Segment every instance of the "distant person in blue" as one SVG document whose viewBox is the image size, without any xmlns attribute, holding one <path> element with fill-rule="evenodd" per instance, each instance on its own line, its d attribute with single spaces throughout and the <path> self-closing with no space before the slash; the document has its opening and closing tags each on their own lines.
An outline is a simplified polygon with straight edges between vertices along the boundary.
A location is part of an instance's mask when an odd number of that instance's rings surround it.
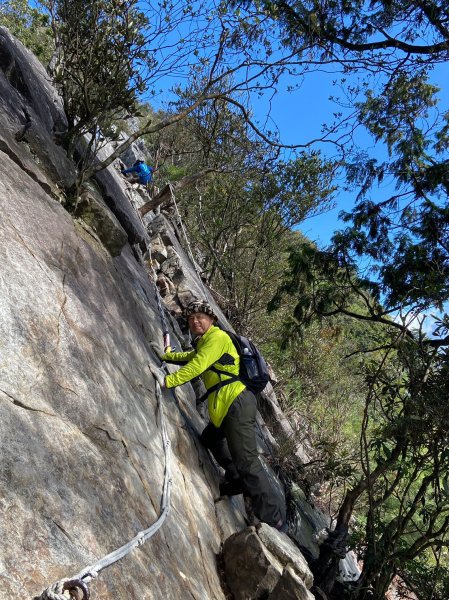
<svg viewBox="0 0 449 600">
<path fill-rule="evenodd" d="M 130 180 L 133 182 L 138 182 L 146 187 L 148 191 L 153 176 L 154 168 L 146 164 L 141 160 L 137 160 L 132 167 L 126 169 L 122 169 L 121 172 L 124 175 L 128 174 L 132 174 L 135 176 Z"/>
</svg>

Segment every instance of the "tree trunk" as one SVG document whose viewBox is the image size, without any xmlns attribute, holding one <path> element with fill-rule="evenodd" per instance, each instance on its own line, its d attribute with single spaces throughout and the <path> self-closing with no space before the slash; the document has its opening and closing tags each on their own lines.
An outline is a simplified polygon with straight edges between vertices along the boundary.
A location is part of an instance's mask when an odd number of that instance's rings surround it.
<svg viewBox="0 0 449 600">
<path fill-rule="evenodd" d="M 366 600 L 383 599 L 394 577 L 394 567 L 390 562 L 380 564 L 380 560 L 370 563 L 369 559 L 364 564 L 363 572 L 357 584 L 357 590 L 354 596 L 354 600 Z"/>
<path fill-rule="evenodd" d="M 378 477 L 394 465 L 402 450 L 402 446 L 399 442 L 392 452 L 389 460 L 378 465 L 366 478 L 359 481 L 355 487 L 347 492 L 338 513 L 336 526 L 334 531 L 330 532 L 329 536 L 322 545 L 320 549 L 320 554 L 312 570 L 318 586 L 327 594 L 331 593 L 335 583 L 336 578 L 339 572 L 339 560 L 345 557 L 346 553 L 346 545 L 348 540 L 349 524 L 357 501 L 364 492 L 377 481 Z M 361 597 L 360 598 L 368 598 L 369 596 Z M 379 596 L 378 600 L 383 597 Z"/>
</svg>

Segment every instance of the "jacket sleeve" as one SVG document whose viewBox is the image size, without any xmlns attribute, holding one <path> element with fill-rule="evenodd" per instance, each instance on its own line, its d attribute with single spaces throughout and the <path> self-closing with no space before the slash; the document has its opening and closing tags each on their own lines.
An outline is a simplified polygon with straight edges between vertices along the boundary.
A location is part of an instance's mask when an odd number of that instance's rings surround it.
<svg viewBox="0 0 449 600">
<path fill-rule="evenodd" d="M 213 336 L 206 340 L 196 352 L 193 352 L 193 356 L 186 365 L 181 368 L 175 373 L 166 376 L 165 380 L 167 388 L 175 387 L 188 382 L 200 375 L 221 358 L 224 352 L 224 341 L 221 337 Z"/>
<path fill-rule="evenodd" d="M 184 364 L 191 360 L 196 354 L 194 350 L 193 351 L 183 352 L 166 352 L 160 357 L 162 361 L 175 364 L 179 363 Z"/>
<path fill-rule="evenodd" d="M 125 174 L 133 172 L 137 172 L 136 171 L 135 167 L 131 167 L 127 169 L 121 171 L 121 173 Z"/>
</svg>

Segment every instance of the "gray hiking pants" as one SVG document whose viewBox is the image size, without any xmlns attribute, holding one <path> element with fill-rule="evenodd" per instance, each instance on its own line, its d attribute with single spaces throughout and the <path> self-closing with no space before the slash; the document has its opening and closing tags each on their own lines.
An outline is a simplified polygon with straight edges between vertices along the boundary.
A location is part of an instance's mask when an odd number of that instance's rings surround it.
<svg viewBox="0 0 449 600">
<path fill-rule="evenodd" d="M 207 425 L 201 436 L 202 443 L 210 450 L 217 461 L 225 470 L 226 481 L 240 480 L 244 491 L 251 497 L 254 513 L 259 520 L 273 526 L 286 519 L 286 510 L 283 498 L 277 493 L 262 464 L 258 454 L 255 429 L 257 405 L 255 396 L 245 389 L 233 402 L 221 426 L 217 429 L 211 422 Z"/>
</svg>

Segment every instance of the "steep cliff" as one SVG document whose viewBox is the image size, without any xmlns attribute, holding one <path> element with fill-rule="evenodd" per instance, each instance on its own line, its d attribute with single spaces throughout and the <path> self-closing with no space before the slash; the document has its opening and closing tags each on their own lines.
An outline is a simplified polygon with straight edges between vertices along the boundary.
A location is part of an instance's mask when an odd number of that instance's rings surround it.
<svg viewBox="0 0 449 600">
<path fill-rule="evenodd" d="M 54 138 L 65 124 L 61 102 L 40 64 L 4 27 L 0 30 L 0 417 L 1 464 L 0 469 L 0 599 L 38 597 L 52 582 L 71 576 L 123 544 L 159 519 L 165 468 L 160 412 L 148 363 L 159 363 L 150 343 L 162 341 L 160 313 L 156 301 L 156 286 L 133 246 L 149 237 L 130 200 L 131 190 L 112 166 L 101 172 L 79 200 L 75 213 L 66 211 L 63 190 L 72 187 L 76 170 Z M 242 500 L 218 501 L 218 470 L 197 440 L 205 422 L 196 409 L 194 389 L 189 385 L 164 394 L 162 406 L 171 446 L 171 512 L 157 533 L 143 545 L 100 574 L 92 584 L 92 599 L 165 599 L 191 597 L 198 600 L 225 598 L 216 562 L 224 540 L 247 525 Z M 180 346 L 182 336 L 175 318 L 191 295 L 206 294 L 169 223 L 160 215 L 150 223 L 158 282 L 171 315 L 172 340 Z M 249 528 L 246 536 L 256 535 L 264 556 L 273 557 L 252 596 L 234 586 L 233 593 L 237 597 L 309 598 L 312 579 L 306 564 L 291 556 L 297 551 L 286 536 Z M 57 597 L 69 598 L 68 591 Z"/>
</svg>

